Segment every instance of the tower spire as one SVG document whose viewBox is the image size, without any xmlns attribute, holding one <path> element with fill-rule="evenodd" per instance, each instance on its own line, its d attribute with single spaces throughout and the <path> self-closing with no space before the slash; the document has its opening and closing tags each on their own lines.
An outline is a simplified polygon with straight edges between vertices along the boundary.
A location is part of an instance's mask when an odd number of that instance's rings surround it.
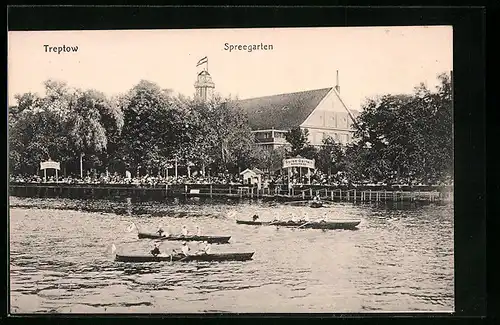
<svg viewBox="0 0 500 325">
<path fill-rule="evenodd" d="M 340 93 L 339 78 L 339 72 L 340 71 L 336 70 L 336 84 L 335 89 L 338 90 L 336 91 Z"/>
</svg>

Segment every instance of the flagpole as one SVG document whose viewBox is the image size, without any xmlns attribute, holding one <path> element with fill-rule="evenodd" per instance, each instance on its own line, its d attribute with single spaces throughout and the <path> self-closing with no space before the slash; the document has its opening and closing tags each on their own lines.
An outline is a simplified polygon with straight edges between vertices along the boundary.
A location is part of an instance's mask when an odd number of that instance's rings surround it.
<svg viewBox="0 0 500 325">
<path fill-rule="evenodd" d="M 208 73 L 208 58 L 207 56 L 206 63 L 206 70 Z"/>
</svg>

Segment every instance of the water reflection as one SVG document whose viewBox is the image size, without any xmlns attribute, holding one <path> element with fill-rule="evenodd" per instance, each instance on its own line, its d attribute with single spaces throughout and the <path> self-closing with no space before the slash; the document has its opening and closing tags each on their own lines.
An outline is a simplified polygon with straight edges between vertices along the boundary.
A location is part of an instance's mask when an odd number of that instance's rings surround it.
<svg viewBox="0 0 500 325">
<path fill-rule="evenodd" d="M 451 206 L 433 205 L 398 205 L 338 203 L 324 209 L 290 206 L 268 202 L 218 202 L 202 200 L 158 203 L 125 201 L 85 201 L 58 199 L 25 199 L 11 198 L 10 223 L 10 244 L 11 302 L 14 312 L 87 312 L 98 313 L 145 312 L 149 313 L 222 311 L 231 312 L 358 312 L 379 310 L 390 311 L 426 310 L 431 311 L 453 310 L 453 212 Z M 116 263 L 110 255 L 110 247 L 113 242 L 120 251 L 132 254 L 143 254 L 151 249 L 153 241 L 137 239 L 136 234 L 124 232 L 132 221 L 145 230 L 153 230 L 160 223 L 178 232 L 184 223 L 192 230 L 199 224 L 206 234 L 232 235 L 230 245 L 212 245 L 214 252 L 238 252 L 255 251 L 254 260 L 249 262 L 151 263 Z M 292 214 L 307 214 L 312 218 L 327 214 L 332 218 L 362 219 L 358 230 L 322 230 L 236 225 L 234 218 L 247 219 L 258 213 L 262 219 L 271 219 L 278 214 Z M 162 252 L 179 248 L 180 242 L 161 242 Z"/>
</svg>

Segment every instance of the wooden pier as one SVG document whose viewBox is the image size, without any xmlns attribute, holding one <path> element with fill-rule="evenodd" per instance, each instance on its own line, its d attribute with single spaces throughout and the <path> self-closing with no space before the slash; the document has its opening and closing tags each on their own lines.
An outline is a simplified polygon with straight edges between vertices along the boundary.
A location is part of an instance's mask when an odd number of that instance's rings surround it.
<svg viewBox="0 0 500 325">
<path fill-rule="evenodd" d="M 322 200 L 338 202 L 344 201 L 353 202 L 419 201 L 453 201 L 453 190 L 427 189 L 423 190 L 407 189 L 369 189 L 363 188 L 353 189 L 316 186 L 288 189 L 287 186 L 274 186 L 260 189 L 255 186 L 236 185 L 200 184 L 166 185 L 160 186 L 148 186 L 113 184 L 97 184 L 93 185 L 83 184 L 10 184 L 10 195 L 18 197 L 62 198 L 89 199 L 115 199 L 128 197 L 140 200 L 162 201 L 168 198 L 189 198 L 194 197 L 273 200 L 280 201 L 294 201 L 309 200 L 318 195 Z"/>
</svg>

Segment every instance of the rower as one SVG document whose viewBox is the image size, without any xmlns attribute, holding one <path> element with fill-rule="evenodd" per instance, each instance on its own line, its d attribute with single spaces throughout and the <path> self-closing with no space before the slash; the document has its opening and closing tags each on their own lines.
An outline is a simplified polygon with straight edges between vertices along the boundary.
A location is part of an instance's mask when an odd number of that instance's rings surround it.
<svg viewBox="0 0 500 325">
<path fill-rule="evenodd" d="M 204 243 L 205 247 L 204 245 L 204 253 L 206 254 L 210 254 L 211 250 L 211 244 L 206 241 Z"/>
<path fill-rule="evenodd" d="M 196 228 L 196 232 L 197 236 L 201 236 L 201 229 L 197 224 Z"/>
<path fill-rule="evenodd" d="M 190 249 L 188 245 L 187 246 L 187 242 L 184 241 L 182 244 L 182 248 L 181 249 L 182 253 L 186 256 L 188 256 Z"/>
<path fill-rule="evenodd" d="M 156 233 L 158 233 L 159 236 L 163 236 L 161 235 L 164 234 L 164 229 L 163 231 L 161 224 L 160 226 L 159 224 L 158 229 Z"/>
<path fill-rule="evenodd" d="M 188 231 L 186 226 L 184 224 L 182 227 L 182 235 L 184 236 L 188 236 Z"/>
<path fill-rule="evenodd" d="M 155 257 L 159 255 L 160 254 L 160 250 L 159 249 L 158 244 L 155 243 L 154 246 L 153 250 L 151 250 L 151 254 Z"/>
<path fill-rule="evenodd" d="M 253 215 L 252 219 L 253 219 L 254 222 L 258 220 L 259 219 L 258 215 Z"/>
</svg>

